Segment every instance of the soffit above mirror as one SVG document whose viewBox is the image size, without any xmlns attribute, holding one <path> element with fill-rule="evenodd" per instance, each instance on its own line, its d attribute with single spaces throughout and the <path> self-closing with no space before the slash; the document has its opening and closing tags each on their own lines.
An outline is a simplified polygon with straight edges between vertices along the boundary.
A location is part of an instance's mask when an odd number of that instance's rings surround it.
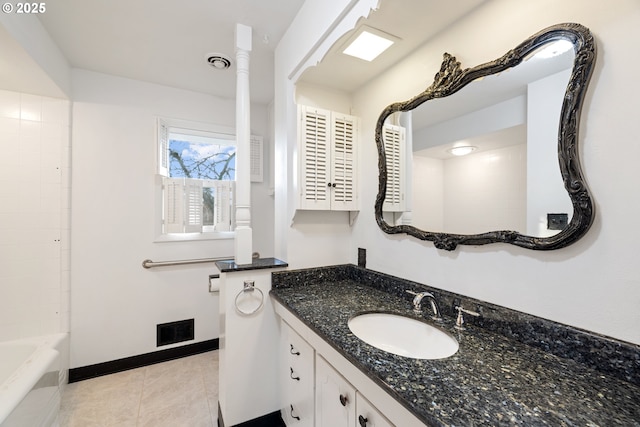
<svg viewBox="0 0 640 427">
<path fill-rule="evenodd" d="M 342 36 L 331 48 L 319 64 L 304 71 L 299 82 L 323 86 L 349 93 L 356 91 L 368 82 L 397 63 L 437 34 L 488 0 L 470 0 L 451 2 L 444 2 L 440 0 L 380 0 L 378 9 L 374 10 L 352 30 Z M 391 35 L 398 39 L 396 43 L 373 61 L 369 62 L 342 54 L 345 43 L 361 26 L 365 25 Z"/>
</svg>

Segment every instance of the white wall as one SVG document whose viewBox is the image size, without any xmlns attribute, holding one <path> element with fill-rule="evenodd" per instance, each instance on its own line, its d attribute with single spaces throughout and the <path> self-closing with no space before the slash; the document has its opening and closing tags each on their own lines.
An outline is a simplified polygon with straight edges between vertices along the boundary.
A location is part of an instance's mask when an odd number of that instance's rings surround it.
<svg viewBox="0 0 640 427">
<path fill-rule="evenodd" d="M 562 182 L 562 178 L 558 164 L 557 156 L 558 134 L 557 129 L 566 87 L 572 71 L 566 70 L 528 84 L 527 94 L 527 204 L 527 234 L 538 236 L 548 236 L 556 234 L 557 230 L 548 230 L 547 222 L 547 213 L 567 213 L 570 220 L 573 210 L 572 203 Z"/>
<path fill-rule="evenodd" d="M 637 240 L 637 219 L 640 215 L 640 201 L 635 187 L 640 180 L 640 170 L 635 165 L 640 153 L 640 144 L 636 143 L 636 109 L 627 107 L 629 100 L 638 99 L 640 86 L 635 75 L 640 64 L 635 44 L 640 37 L 640 4 L 635 0 L 623 0 L 605 3 L 598 0 L 515 2 L 508 0 L 493 0 L 484 4 L 457 24 L 438 35 L 406 61 L 355 93 L 354 108 L 361 120 L 361 212 L 353 230 L 353 243 L 344 261 L 356 262 L 356 247 L 366 248 L 369 268 L 424 283 L 635 343 L 640 343 L 640 275 L 636 266 Z M 598 59 L 582 115 L 581 148 L 583 168 L 597 204 L 597 216 L 589 233 L 577 243 L 561 250 L 540 252 L 499 244 L 476 247 L 462 247 L 453 252 L 439 251 L 430 243 L 403 236 L 386 235 L 378 229 L 373 216 L 373 206 L 377 190 L 377 155 L 373 135 L 378 114 L 390 103 L 410 98 L 428 85 L 439 68 L 443 52 L 453 53 L 465 68 L 495 59 L 529 36 L 546 27 L 561 22 L 578 22 L 592 29 L 597 41 Z M 276 58 L 276 143 L 279 147 L 276 160 L 291 162 L 287 157 L 295 152 L 295 138 L 290 125 L 292 97 L 290 64 L 301 62 L 299 48 L 313 51 L 314 45 L 305 41 L 319 35 L 302 31 L 306 23 L 312 30 L 323 24 L 331 26 L 337 15 L 316 14 L 312 16 L 301 14 L 278 48 Z M 315 240 L 304 240 L 316 250 L 303 251 L 303 242 L 283 232 L 287 249 L 280 252 L 296 253 L 296 264 L 322 263 L 329 258 L 322 253 L 329 243 L 315 247 Z M 322 235 L 327 242 L 344 242 L 345 235 Z M 292 203 L 291 197 L 276 188 L 276 194 L 285 198 L 284 203 Z"/>
<path fill-rule="evenodd" d="M 353 248 L 352 233 L 347 212 L 329 212 L 303 211 L 296 213 L 298 149 L 296 139 L 296 111 L 294 83 L 304 70 L 320 61 L 327 49 L 345 32 L 352 28 L 360 16 L 364 16 L 377 4 L 377 0 L 334 0 L 329 2 L 322 0 L 306 0 L 294 21 L 279 43 L 275 53 L 275 97 L 274 101 L 275 163 L 275 195 L 276 199 L 275 226 L 275 253 L 277 257 L 288 262 L 291 267 L 298 268 L 341 263 L 357 253 Z M 337 100 L 332 93 L 332 100 Z"/>
<path fill-rule="evenodd" d="M 636 164 L 640 154 L 640 146 L 636 140 L 637 110 L 627 107 L 629 100 L 638 99 L 640 86 L 635 75 L 640 63 L 634 42 L 640 38 L 640 2 L 629 0 L 604 4 L 596 0 L 516 2 L 505 0 L 494 0 L 486 4 L 418 51 L 407 61 L 358 92 L 355 97 L 355 106 L 362 118 L 363 140 L 372 142 L 363 146 L 362 178 L 364 182 L 375 182 L 377 154 L 372 140 L 376 118 L 387 104 L 410 97 L 427 85 L 438 69 L 442 52 L 452 52 L 462 63 L 463 68 L 495 59 L 532 34 L 550 25 L 562 22 L 578 22 L 590 28 L 597 41 L 598 59 L 584 107 L 580 137 L 583 168 L 597 205 L 597 216 L 589 233 L 574 245 L 557 251 L 537 252 L 501 244 L 477 247 L 462 247 L 451 253 L 434 249 L 433 244 L 406 237 L 386 235 L 377 229 L 371 210 L 362 212 L 355 227 L 355 246 L 368 249 L 367 267 L 396 275 L 635 343 L 640 343 L 640 274 L 637 265 L 637 219 L 640 215 L 640 201 L 636 187 L 640 179 L 640 172 Z M 372 206 L 377 189 L 369 184 L 362 195 L 363 206 Z M 431 64 L 432 74 L 410 64 Z"/>
<path fill-rule="evenodd" d="M 70 174 L 69 151 L 69 101 L 4 90 L 0 90 L 0 206 L 0 324 L 0 341 L 69 331 L 69 178 Z"/>
<path fill-rule="evenodd" d="M 526 229 L 526 160 L 526 143 L 475 153 L 465 156 L 451 158 L 444 161 L 444 204 L 444 231 L 463 234 L 476 234 L 491 230 L 517 230 L 522 231 Z M 419 213 L 414 213 L 415 218 L 419 217 Z M 441 229 L 434 229 L 431 231 L 441 231 Z"/>
<path fill-rule="evenodd" d="M 73 162 L 72 223 L 72 268 L 71 367 L 78 367 L 156 351 L 156 324 L 191 318 L 195 318 L 195 342 L 217 338 L 219 332 L 218 295 L 208 293 L 208 275 L 217 272 L 213 264 L 143 269 L 141 263 L 145 258 L 156 261 L 229 256 L 233 257 L 233 240 L 154 243 L 154 226 L 156 199 L 154 191 L 156 164 L 155 124 L 157 116 L 210 123 L 235 128 L 235 100 L 227 100 L 187 91 L 75 69 L 72 75 L 73 93 L 72 158 Z M 252 185 L 254 248 L 264 256 L 272 256 L 273 200 L 268 194 L 269 179 L 263 183 Z M 265 146 L 269 144 L 266 106 L 253 106 L 251 113 L 252 133 L 265 136 Z M 159 348 L 166 348 L 192 343 L 186 342 Z"/>
<path fill-rule="evenodd" d="M 444 229 L 444 192 L 444 160 L 420 156 L 415 155 L 412 160 L 412 182 L 413 182 L 411 199 L 412 225 L 422 229 L 436 231 Z"/>
</svg>

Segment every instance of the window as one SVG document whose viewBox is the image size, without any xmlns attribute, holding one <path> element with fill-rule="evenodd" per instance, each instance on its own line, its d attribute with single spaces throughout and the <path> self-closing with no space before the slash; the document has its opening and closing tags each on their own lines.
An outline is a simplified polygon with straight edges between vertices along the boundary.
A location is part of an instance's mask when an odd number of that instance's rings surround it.
<svg viewBox="0 0 640 427">
<path fill-rule="evenodd" d="M 189 233 L 213 233 L 233 230 L 233 197 L 235 174 L 235 136 L 229 132 L 217 132 L 205 125 L 172 120 L 158 119 L 158 173 L 161 178 L 161 235 L 185 235 Z"/>
<path fill-rule="evenodd" d="M 182 129 L 169 126 L 166 130 L 167 147 L 166 158 L 166 174 L 163 179 L 164 233 L 181 233 L 227 231 L 232 231 L 234 227 L 233 214 L 233 197 L 235 185 L 236 144 L 233 135 L 199 131 L 191 129 Z"/>
<path fill-rule="evenodd" d="M 236 143 L 234 129 L 200 123 L 169 119 L 158 119 L 158 173 L 162 190 L 161 225 L 161 240 L 177 240 L 207 238 L 231 238 L 235 227 L 235 211 Z M 251 181 L 262 181 L 262 137 L 251 136 L 250 150 L 251 162 Z"/>
</svg>

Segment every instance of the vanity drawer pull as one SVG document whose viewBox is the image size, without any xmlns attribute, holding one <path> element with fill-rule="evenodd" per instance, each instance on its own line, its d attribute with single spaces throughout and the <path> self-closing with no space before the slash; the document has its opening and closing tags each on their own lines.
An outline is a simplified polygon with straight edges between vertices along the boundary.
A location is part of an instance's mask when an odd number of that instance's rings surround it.
<svg viewBox="0 0 640 427">
<path fill-rule="evenodd" d="M 346 406 L 348 402 L 348 396 L 341 394 L 340 393 L 339 400 L 342 406 Z"/>
<path fill-rule="evenodd" d="M 363 417 L 364 416 L 360 415 L 359 414 L 358 421 L 361 427 L 366 427 L 366 425 L 368 421 L 368 419 Z"/>
<path fill-rule="evenodd" d="M 295 416 L 294 413 L 294 409 L 292 405 L 290 405 L 290 414 L 292 418 L 297 420 L 300 421 L 300 417 L 299 416 Z"/>
<path fill-rule="evenodd" d="M 292 367 L 290 367 L 290 375 L 291 379 L 295 380 L 300 381 L 300 377 L 299 376 L 295 376 L 294 378 L 294 371 Z"/>
<path fill-rule="evenodd" d="M 293 345 L 294 344 L 290 344 L 290 353 L 293 355 L 299 356 L 300 354 L 300 352 L 296 350 L 297 351 L 294 351 L 295 349 Z"/>
</svg>

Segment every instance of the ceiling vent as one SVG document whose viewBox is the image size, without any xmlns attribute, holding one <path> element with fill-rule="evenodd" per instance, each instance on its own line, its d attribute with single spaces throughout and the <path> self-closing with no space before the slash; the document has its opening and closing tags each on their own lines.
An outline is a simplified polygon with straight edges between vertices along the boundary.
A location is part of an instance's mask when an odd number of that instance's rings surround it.
<svg viewBox="0 0 640 427">
<path fill-rule="evenodd" d="M 223 54 L 217 53 L 211 53 L 206 55 L 207 62 L 214 68 L 219 70 L 223 70 L 228 69 L 231 65 L 231 59 L 227 56 Z"/>
</svg>

